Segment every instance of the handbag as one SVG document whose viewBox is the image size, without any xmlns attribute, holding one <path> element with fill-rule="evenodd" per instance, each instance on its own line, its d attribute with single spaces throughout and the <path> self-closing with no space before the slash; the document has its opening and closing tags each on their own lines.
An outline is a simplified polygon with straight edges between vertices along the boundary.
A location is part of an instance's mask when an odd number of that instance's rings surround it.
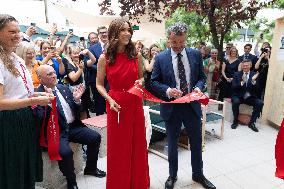
<svg viewBox="0 0 284 189">
<path fill-rule="evenodd" d="M 213 71 L 212 80 L 214 82 L 218 82 L 219 80 L 219 73 L 217 69 Z"/>
</svg>

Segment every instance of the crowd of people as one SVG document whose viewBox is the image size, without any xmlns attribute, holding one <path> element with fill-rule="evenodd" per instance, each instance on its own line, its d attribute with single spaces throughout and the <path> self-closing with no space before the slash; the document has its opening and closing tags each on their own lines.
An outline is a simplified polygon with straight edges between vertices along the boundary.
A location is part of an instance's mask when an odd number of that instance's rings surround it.
<svg viewBox="0 0 284 189">
<path fill-rule="evenodd" d="M 68 189 L 74 189 L 78 188 L 74 171 L 73 153 L 68 142 L 74 142 L 87 145 L 87 159 L 84 174 L 102 178 L 107 177 L 106 189 L 149 189 L 150 183 L 143 106 L 142 99 L 125 91 L 137 84 L 142 85 L 150 92 L 162 100 L 169 101 L 179 98 L 191 92 L 207 92 L 210 98 L 222 101 L 226 98 L 232 98 L 234 121 L 231 129 L 237 129 L 239 105 L 243 103 L 251 105 L 254 109 L 249 126 L 254 131 L 258 131 L 255 125 L 256 119 L 260 116 L 271 50 L 269 43 L 263 43 L 261 52 L 255 51 L 255 55 L 250 54 L 253 45 L 247 43 L 244 47 L 244 54 L 239 56 L 237 48 L 230 43 L 226 44 L 226 52 L 220 52 L 216 49 L 208 47 L 205 43 L 200 43 L 200 48 L 186 48 L 187 26 L 182 23 L 176 23 L 167 29 L 168 42 L 166 49 L 162 49 L 156 44 L 146 47 L 141 40 L 132 42 L 133 29 L 129 21 L 122 19 L 116 19 L 111 22 L 108 28 L 104 25 L 88 35 L 89 45 L 81 42 L 69 45 L 68 40 L 73 34 L 71 30 L 62 41 L 56 37 L 57 27 L 54 25 L 47 39 L 31 39 L 36 30 L 35 26 L 30 26 L 25 33 L 21 33 L 16 19 L 10 15 L 0 14 L 0 188 L 13 189 L 30 189 L 35 188 L 35 181 L 42 181 L 42 171 L 41 149 L 39 141 L 42 125 L 47 126 L 52 109 L 51 102 L 55 97 L 60 131 L 59 153 L 61 158 L 58 162 L 59 168 L 66 178 Z M 160 106 L 161 117 L 164 119 L 168 137 L 169 171 L 169 176 L 165 183 L 165 189 L 173 189 L 177 180 L 178 162 L 177 140 L 183 124 L 190 139 L 192 173 L 192 179 L 207 189 L 212 189 L 216 188 L 203 174 L 201 127 L 201 104 L 197 102 L 178 104 L 165 103 Z M 97 168 L 98 155 L 101 139 L 100 135 L 83 124 L 82 120 L 90 117 L 90 111 L 98 116 L 107 113 L 107 173 Z M 222 53 L 223 59 L 219 59 L 218 53 Z"/>
</svg>

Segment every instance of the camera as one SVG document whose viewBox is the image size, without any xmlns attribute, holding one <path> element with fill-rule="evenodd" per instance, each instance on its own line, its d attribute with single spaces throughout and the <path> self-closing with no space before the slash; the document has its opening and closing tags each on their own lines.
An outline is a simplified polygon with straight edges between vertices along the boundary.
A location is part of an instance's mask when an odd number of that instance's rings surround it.
<svg viewBox="0 0 284 189">
<path fill-rule="evenodd" d="M 36 23 L 31 23 L 30 25 L 34 27 L 36 26 Z"/>
<path fill-rule="evenodd" d="M 54 52 L 55 52 L 56 49 L 55 46 L 51 46 L 50 48 L 51 50 L 49 51 Z"/>
<path fill-rule="evenodd" d="M 265 53 L 263 52 L 268 53 L 269 51 L 269 49 L 267 48 L 261 48 L 262 53 Z"/>
<path fill-rule="evenodd" d="M 84 54 L 79 54 L 79 61 L 83 61 L 84 59 Z"/>
<path fill-rule="evenodd" d="M 69 29 L 69 32 L 73 32 L 73 29 Z"/>
</svg>

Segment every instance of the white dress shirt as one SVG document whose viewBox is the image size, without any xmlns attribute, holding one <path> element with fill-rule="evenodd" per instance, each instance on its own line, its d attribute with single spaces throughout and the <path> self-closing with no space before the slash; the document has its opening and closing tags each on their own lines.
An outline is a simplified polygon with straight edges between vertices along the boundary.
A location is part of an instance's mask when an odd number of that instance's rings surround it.
<svg viewBox="0 0 284 189">
<path fill-rule="evenodd" d="M 172 62 L 175 78 L 176 84 L 176 88 L 180 90 L 180 83 L 178 67 L 178 57 L 176 52 L 174 52 L 171 48 L 171 52 Z M 190 84 L 189 86 L 190 80 L 190 67 L 188 58 L 186 52 L 185 47 L 180 54 L 182 55 L 181 59 L 183 63 L 185 71 L 186 76 L 186 80 L 188 84 L 188 91 L 190 88 Z M 169 90 L 172 88 L 168 88 L 166 92 L 166 93 L 169 99 L 170 98 L 169 94 Z"/>
<path fill-rule="evenodd" d="M 57 88 L 56 86 L 54 90 L 56 90 L 59 100 L 62 106 L 63 110 L 67 123 L 68 124 L 72 123 L 75 119 L 72 111 L 69 105 L 64 98 L 60 92 Z"/>
</svg>

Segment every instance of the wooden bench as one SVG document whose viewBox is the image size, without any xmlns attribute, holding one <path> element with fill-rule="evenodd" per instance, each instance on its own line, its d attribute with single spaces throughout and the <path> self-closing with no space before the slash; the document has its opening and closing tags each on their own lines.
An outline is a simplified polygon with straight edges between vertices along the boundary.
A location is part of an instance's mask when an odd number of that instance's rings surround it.
<svg viewBox="0 0 284 189">
<path fill-rule="evenodd" d="M 35 185 L 48 189 L 57 189 L 61 187 L 66 181 L 65 177 L 59 169 L 57 161 L 52 161 L 50 160 L 47 152 L 43 152 L 42 154 L 43 164 L 43 182 L 39 182 Z M 80 173 L 83 169 L 83 154 L 82 145 L 77 143 L 74 143 L 70 142 L 70 146 L 74 154 L 73 155 L 74 164 L 75 170 L 75 174 L 76 174 Z"/>
<path fill-rule="evenodd" d="M 102 114 L 104 115 L 95 116 L 81 121 L 85 124 L 85 125 L 99 133 L 101 136 L 101 142 L 100 146 L 99 157 L 102 158 L 106 156 L 107 154 L 107 118 L 107 114 Z"/>
<path fill-rule="evenodd" d="M 252 114 L 253 108 L 254 107 L 244 104 L 240 104 L 239 109 L 239 115 L 238 119 L 239 123 L 246 125 L 248 125 L 249 122 Z M 233 114 L 232 107 L 231 99 L 229 98 L 225 98 L 224 101 L 225 106 L 224 109 L 225 116 L 225 120 L 231 123 L 233 123 L 234 118 Z"/>
</svg>

